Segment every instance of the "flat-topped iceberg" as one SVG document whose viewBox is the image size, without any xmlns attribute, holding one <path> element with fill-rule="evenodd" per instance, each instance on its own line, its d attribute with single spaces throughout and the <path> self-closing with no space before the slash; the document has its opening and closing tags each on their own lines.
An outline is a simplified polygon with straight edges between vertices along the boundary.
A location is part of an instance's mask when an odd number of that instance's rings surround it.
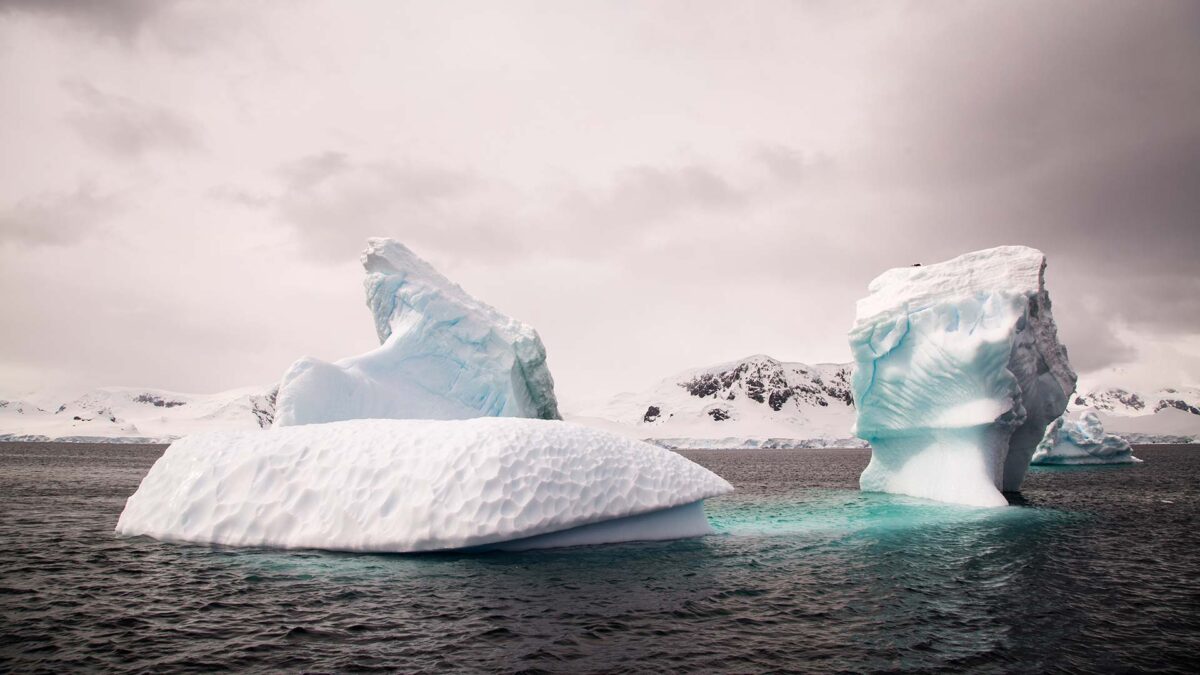
<svg viewBox="0 0 1200 675">
<path fill-rule="evenodd" d="M 277 400 L 274 427 L 367 418 L 463 419 L 484 416 L 496 416 L 559 419 L 559 412 L 543 344 L 533 327 L 504 315 L 471 296 L 397 241 L 373 237 L 362 255 L 367 299 L 381 346 L 369 352 L 330 363 L 306 356 L 293 364 L 283 376 Z"/>
<path fill-rule="evenodd" d="M 1099 417 L 1094 411 L 1087 410 L 1074 419 L 1064 415 L 1055 420 L 1047 429 L 1030 462 L 1035 465 L 1127 464 L 1138 463 L 1142 461 L 1132 455 L 1132 448 L 1126 440 L 1118 436 L 1106 433 Z"/>
<path fill-rule="evenodd" d="M 602 431 L 562 422 L 522 419 L 481 418 L 465 421 L 357 420 L 256 432 L 208 433 L 185 437 L 170 446 L 130 497 L 115 529 L 119 535 L 145 535 L 163 540 L 246 546 L 389 552 L 410 552 L 467 549 L 519 549 L 689 537 L 710 533 L 701 500 L 731 491 L 730 484 L 706 469 L 670 451 Z"/>
<path fill-rule="evenodd" d="M 898 493 L 948 502 L 985 506 L 1008 504 L 1002 492 L 1019 490 L 1039 439 L 1049 423 L 1063 413 L 1077 380 L 1057 333 L 1044 281 L 1045 257 L 1039 250 L 1018 246 L 1005 246 L 971 253 L 938 264 L 891 269 L 870 282 L 868 296 L 857 303 L 856 322 L 848 337 L 856 365 L 851 384 L 857 409 L 856 434 L 873 446 L 872 459 L 859 480 L 862 490 Z"/>
</svg>

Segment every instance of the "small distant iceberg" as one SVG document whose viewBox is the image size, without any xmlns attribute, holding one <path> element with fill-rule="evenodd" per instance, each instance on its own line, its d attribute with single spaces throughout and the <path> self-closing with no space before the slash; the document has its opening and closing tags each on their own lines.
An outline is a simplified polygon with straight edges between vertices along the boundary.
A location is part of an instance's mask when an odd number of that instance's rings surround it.
<svg viewBox="0 0 1200 675">
<path fill-rule="evenodd" d="M 533 327 L 505 315 L 465 292 L 402 244 L 389 238 L 371 238 L 360 259 L 367 273 L 364 286 L 381 346 L 371 351 L 331 363 L 307 356 L 298 360 L 283 374 L 274 420 L 274 427 L 368 418 L 405 419 L 465 419 L 484 416 L 560 419 L 559 411 L 543 343 Z"/>
<path fill-rule="evenodd" d="M 120 536 L 146 535 L 160 540 L 227 545 L 371 552 L 409 552 L 500 549 L 511 550 L 691 537 L 711 533 L 702 500 L 733 490 L 726 480 L 673 452 L 610 433 L 562 422 L 507 418 L 481 418 L 463 421 L 359 420 L 284 428 L 265 432 L 214 432 L 190 436 L 171 444 L 129 499 L 115 530 Z"/>
<path fill-rule="evenodd" d="M 889 492 L 966 505 L 1001 506 L 1009 504 L 1002 492 L 1019 490 L 1036 447 L 1048 424 L 1063 413 L 1077 378 L 1059 341 L 1044 280 L 1045 256 L 1035 248 L 1004 246 L 966 254 L 940 264 L 889 269 L 871 282 L 868 295 L 857 303 L 856 321 L 848 337 L 856 365 L 851 381 L 857 412 L 855 434 L 872 445 L 872 459 L 859 480 L 863 491 Z"/>
<path fill-rule="evenodd" d="M 1031 461 L 1032 465 L 1085 465 L 1108 464 L 1132 464 L 1143 462 L 1132 455 L 1132 448 L 1126 440 L 1118 436 L 1106 433 L 1099 417 L 1094 411 L 1089 410 L 1081 413 L 1078 417 L 1071 419 L 1064 415 L 1055 420 L 1048 428 Z"/>
</svg>

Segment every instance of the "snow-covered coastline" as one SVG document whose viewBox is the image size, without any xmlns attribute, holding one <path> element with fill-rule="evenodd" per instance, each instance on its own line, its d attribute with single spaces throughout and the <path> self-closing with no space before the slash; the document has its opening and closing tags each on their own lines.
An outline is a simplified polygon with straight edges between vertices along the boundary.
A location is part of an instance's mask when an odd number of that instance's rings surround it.
<svg viewBox="0 0 1200 675">
<path fill-rule="evenodd" d="M 184 393 L 152 388 L 108 387 L 79 392 L 33 395 L 13 400 L 0 400 L 0 441 L 115 443 L 165 443 L 190 434 L 206 431 L 253 431 L 270 427 L 275 413 L 275 390 L 273 386 L 247 387 L 209 394 Z"/>
<path fill-rule="evenodd" d="M 737 383 L 722 393 L 740 398 L 739 418 L 717 421 L 703 411 L 709 406 L 721 404 L 713 394 L 705 398 L 691 396 L 682 385 L 700 374 L 729 372 L 744 363 L 767 358 L 784 367 L 834 370 L 849 369 L 849 364 L 824 364 L 809 366 L 759 356 L 683 372 L 644 392 L 621 394 L 605 405 L 590 409 L 584 414 L 565 414 L 566 419 L 672 449 L 753 448 L 794 449 L 868 447 L 850 434 L 854 408 L 835 397 L 822 393 L 826 405 L 791 400 L 796 412 L 771 409 L 767 395 L 762 405 L 747 396 Z M 166 443 L 199 431 L 250 431 L 269 427 L 274 415 L 274 386 L 241 388 L 212 394 L 181 393 L 152 388 L 103 388 L 82 393 L 28 396 L 0 401 L 0 442 Z M 1193 387 L 1171 387 L 1146 391 L 1108 387 L 1073 396 L 1070 411 L 1092 404 L 1107 429 L 1135 445 L 1200 443 L 1200 417 L 1184 407 L 1200 409 L 1200 391 Z M 644 423 L 645 412 L 652 405 L 672 415 L 666 422 Z M 693 406 L 681 412 L 663 401 Z M 798 391 L 813 384 L 799 379 L 795 384 Z M 1121 398 L 1134 404 L 1120 404 Z"/>
</svg>

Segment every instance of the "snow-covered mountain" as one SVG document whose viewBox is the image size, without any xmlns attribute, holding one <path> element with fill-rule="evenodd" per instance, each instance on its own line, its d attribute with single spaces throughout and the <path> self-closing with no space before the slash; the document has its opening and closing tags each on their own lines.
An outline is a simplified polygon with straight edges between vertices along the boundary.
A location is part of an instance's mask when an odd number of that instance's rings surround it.
<svg viewBox="0 0 1200 675">
<path fill-rule="evenodd" d="M 1072 398 L 1070 410 L 1092 409 L 1098 413 L 1105 429 L 1122 436 L 1133 443 L 1150 442 L 1184 441 L 1189 438 L 1200 438 L 1200 387 L 1177 387 L 1142 390 L 1118 387 L 1105 387 L 1092 390 L 1085 394 L 1078 394 Z"/>
<path fill-rule="evenodd" d="M 115 440 L 153 442 L 166 441 L 195 432 L 214 430 L 245 430 L 269 428 L 274 417 L 276 392 L 274 388 L 251 387 L 212 394 L 190 394 L 143 388 L 101 388 L 77 396 L 61 397 L 43 396 L 20 400 L 0 400 L 0 440 Z"/>
<path fill-rule="evenodd" d="M 783 447 L 863 445 L 849 433 L 855 416 L 849 381 L 851 365 L 786 363 L 762 354 L 732 362 L 690 370 L 666 379 L 646 392 L 621 394 L 605 404 L 567 418 L 576 422 L 612 428 L 671 447 Z"/>
<path fill-rule="evenodd" d="M 855 412 L 849 384 L 850 364 L 821 364 L 785 363 L 761 354 L 733 362 L 682 372 L 643 392 L 620 394 L 604 404 L 567 417 L 571 421 L 674 447 L 856 447 L 864 443 L 851 435 Z M 275 413 L 275 387 L 246 387 L 214 394 L 187 394 L 147 388 L 101 388 L 79 395 L 40 395 L 0 401 L 0 440 L 166 441 L 198 431 L 269 429 Z M 1185 442 L 1200 438 L 1200 387 L 1145 389 L 1102 387 L 1072 397 L 1070 410 L 1096 409 L 1105 429 L 1134 443 Z"/>
<path fill-rule="evenodd" d="M 1200 387 L 1167 388 L 1150 391 L 1133 391 L 1121 388 L 1109 387 L 1074 397 L 1072 407 L 1093 409 L 1121 416 L 1139 416 L 1157 413 L 1164 410 L 1175 409 L 1194 415 L 1200 416 Z"/>
<path fill-rule="evenodd" d="M 606 428 L 674 448 L 703 447 L 857 447 L 865 444 L 850 433 L 856 415 L 849 384 L 852 364 L 809 364 L 781 362 L 763 354 L 736 361 L 687 371 L 666 379 L 645 392 L 620 394 L 605 404 L 566 417 L 571 421 Z M 1105 428 L 1127 438 L 1131 443 L 1188 442 L 1200 438 L 1200 387 L 1179 387 L 1137 392 L 1118 388 L 1099 389 L 1072 397 L 1070 410 L 1096 409 Z"/>
</svg>

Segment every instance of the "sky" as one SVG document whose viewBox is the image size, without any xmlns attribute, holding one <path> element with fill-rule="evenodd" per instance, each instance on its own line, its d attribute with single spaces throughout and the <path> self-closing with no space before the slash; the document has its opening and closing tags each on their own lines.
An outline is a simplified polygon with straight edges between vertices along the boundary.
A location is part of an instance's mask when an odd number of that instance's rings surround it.
<svg viewBox="0 0 1200 675">
<path fill-rule="evenodd" d="M 114 385 L 206 392 L 274 382 L 302 354 L 336 360 L 378 344 L 364 299 L 358 255 L 367 236 L 397 237 L 474 295 L 535 327 L 543 338 L 563 409 L 571 411 L 650 385 L 678 371 L 764 353 L 789 362 L 849 361 L 846 334 L 869 281 L 887 268 L 941 260 L 1002 243 L 1034 246 L 1048 255 L 1047 281 L 1062 339 L 1084 381 L 1115 381 L 1137 387 L 1200 383 L 1200 3 L 1160 1 L 832 2 L 277 2 L 146 0 L 0 0 L 0 395 Z"/>
</svg>

